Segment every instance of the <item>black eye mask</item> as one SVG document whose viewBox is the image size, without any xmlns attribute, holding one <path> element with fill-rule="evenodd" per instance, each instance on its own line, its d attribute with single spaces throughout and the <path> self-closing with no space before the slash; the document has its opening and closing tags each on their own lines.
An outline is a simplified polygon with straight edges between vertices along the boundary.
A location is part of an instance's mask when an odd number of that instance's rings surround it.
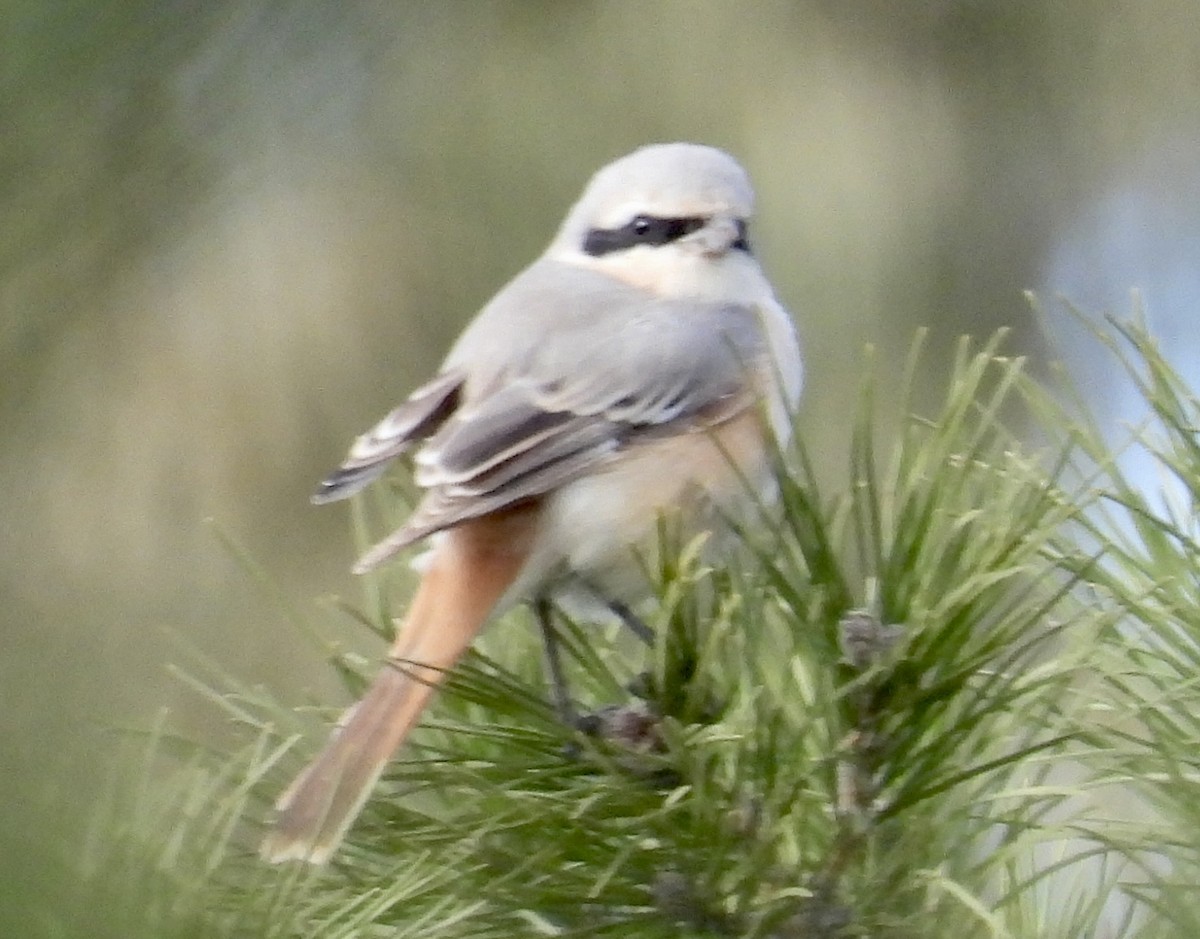
<svg viewBox="0 0 1200 939">
<path fill-rule="evenodd" d="M 638 215 L 621 227 L 610 229 L 592 229 L 586 235 L 583 246 L 584 253 L 597 257 L 641 245 L 660 246 L 676 241 L 702 228 L 709 220 L 705 217 L 661 217 Z M 746 237 L 746 223 L 742 220 L 737 221 L 739 236 L 731 247 L 740 250 L 748 250 L 749 246 Z"/>
</svg>

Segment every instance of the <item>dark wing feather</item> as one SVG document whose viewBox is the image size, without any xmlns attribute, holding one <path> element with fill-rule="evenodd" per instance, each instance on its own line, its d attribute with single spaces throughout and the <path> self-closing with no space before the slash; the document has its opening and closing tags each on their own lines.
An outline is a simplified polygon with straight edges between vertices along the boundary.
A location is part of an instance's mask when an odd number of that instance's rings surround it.
<svg viewBox="0 0 1200 939">
<path fill-rule="evenodd" d="M 345 498 L 357 492 L 384 473 L 389 463 L 410 447 L 413 442 L 427 437 L 442 426 L 458 405 L 464 378 L 462 370 L 452 370 L 443 373 L 419 388 L 368 432 L 357 438 L 344 462 L 322 482 L 311 501 L 320 504 Z"/>
<path fill-rule="evenodd" d="M 697 300 L 657 298 L 601 274 L 543 259 L 517 278 L 487 306 L 457 342 L 446 360 L 446 373 L 468 375 L 467 381 L 442 388 L 444 406 L 428 410 L 441 420 L 417 422 L 435 431 L 416 455 L 416 481 L 427 493 L 406 524 L 372 549 L 357 563 L 358 572 L 378 565 L 408 545 L 438 531 L 546 494 L 613 459 L 621 449 L 663 433 L 703 432 L 753 405 L 747 371 L 762 368 L 765 346 L 758 308 Z M 364 470 L 348 460 L 351 473 L 378 474 L 371 437 L 362 445 Z M 419 435 L 383 435 L 388 460 Z"/>
<path fill-rule="evenodd" d="M 514 389 L 507 389 L 466 414 L 454 416 L 417 456 L 417 481 L 428 493 L 403 527 L 370 549 L 353 568 L 359 574 L 374 568 L 408 546 L 440 530 L 545 494 L 611 460 L 625 445 L 660 434 L 708 429 L 743 411 L 753 401 L 748 395 L 731 393 L 709 402 L 704 408 L 666 421 L 646 419 L 647 414 L 631 413 L 631 406 L 624 401 L 615 409 L 623 416 L 544 411 L 536 402 L 538 396 L 525 389 L 526 398 L 517 401 Z M 660 414 L 658 401 L 650 401 L 654 416 Z"/>
</svg>

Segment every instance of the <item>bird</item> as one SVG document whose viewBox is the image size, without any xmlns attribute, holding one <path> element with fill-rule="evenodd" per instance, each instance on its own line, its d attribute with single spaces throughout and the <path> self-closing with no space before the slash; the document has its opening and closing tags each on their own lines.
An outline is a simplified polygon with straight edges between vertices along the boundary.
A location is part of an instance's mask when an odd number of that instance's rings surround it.
<svg viewBox="0 0 1200 939">
<path fill-rule="evenodd" d="M 794 325 L 753 254 L 748 229 L 756 198 L 747 174 L 733 156 L 712 146 L 680 142 L 645 145 L 596 171 L 543 254 L 500 290 L 458 337 L 435 376 L 354 442 L 343 464 L 322 482 L 313 502 L 345 499 L 380 477 L 394 460 L 412 449 L 412 472 L 423 497 L 404 524 L 361 556 L 354 572 L 369 572 L 417 542 L 428 541 L 423 573 L 385 661 L 362 698 L 344 715 L 326 745 L 280 796 L 260 850 L 266 860 L 325 863 L 333 856 L 386 767 L 417 723 L 437 688 L 487 623 L 520 602 L 532 602 L 540 615 L 559 601 L 625 613 L 651 589 L 637 550 L 655 539 L 663 517 L 674 517 L 685 532 L 708 533 L 771 490 L 772 454 L 789 439 L 804 373 Z"/>
</svg>

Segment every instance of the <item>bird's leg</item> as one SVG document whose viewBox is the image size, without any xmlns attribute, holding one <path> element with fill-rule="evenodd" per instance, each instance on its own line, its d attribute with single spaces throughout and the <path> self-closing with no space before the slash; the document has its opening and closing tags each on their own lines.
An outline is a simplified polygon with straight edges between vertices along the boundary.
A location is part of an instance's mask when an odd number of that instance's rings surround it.
<svg viewBox="0 0 1200 939">
<path fill-rule="evenodd" d="M 554 619 L 554 610 L 550 600 L 540 597 L 531 603 L 543 637 L 546 667 L 551 686 L 551 698 L 554 707 L 564 725 L 589 737 L 617 745 L 632 753 L 629 769 L 662 787 L 678 786 L 680 777 L 672 770 L 663 771 L 656 763 L 649 772 L 640 766 L 637 759 L 640 755 L 664 752 L 664 744 L 659 731 L 660 719 L 649 704 L 644 702 L 608 707 L 581 715 L 576 710 L 570 698 L 562 665 L 559 639 Z M 605 601 L 610 610 L 621 619 L 636 636 L 649 644 L 653 643 L 653 632 L 622 603 Z M 574 742 L 567 744 L 562 753 L 569 759 L 578 759 L 582 754 L 580 747 Z"/>
<path fill-rule="evenodd" d="M 606 596 L 604 591 L 600 589 L 598 585 L 581 577 L 577 577 L 577 585 L 583 590 L 590 594 L 591 598 L 599 602 L 621 621 L 623 626 L 647 646 L 653 647 L 655 642 L 655 635 L 652 629 L 639 617 L 632 610 L 627 604 L 620 600 Z"/>
<path fill-rule="evenodd" d="M 653 648 L 655 644 L 655 633 L 622 601 L 605 598 L 603 601 L 608 609 L 621 621 L 625 628 L 648 647 Z M 652 698 L 654 681 L 652 672 L 646 671 L 635 676 L 626 686 L 626 690 L 635 697 L 647 702 Z"/>
<path fill-rule="evenodd" d="M 551 701 L 561 721 L 569 727 L 574 728 L 578 727 L 580 722 L 570 698 L 562 665 L 559 641 L 553 618 L 553 610 L 550 601 L 544 598 L 539 598 L 533 601 L 534 612 L 542 635 L 546 666 L 551 686 Z"/>
<path fill-rule="evenodd" d="M 621 620 L 622 624 L 635 636 L 647 646 L 653 647 L 655 642 L 655 634 L 626 604 L 618 600 L 605 599 L 605 603 L 608 609 Z"/>
</svg>

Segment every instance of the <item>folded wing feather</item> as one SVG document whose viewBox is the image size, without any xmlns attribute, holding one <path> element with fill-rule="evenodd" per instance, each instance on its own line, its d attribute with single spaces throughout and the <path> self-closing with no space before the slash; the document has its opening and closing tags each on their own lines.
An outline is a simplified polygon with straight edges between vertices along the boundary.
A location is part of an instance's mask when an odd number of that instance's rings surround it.
<svg viewBox="0 0 1200 939">
<path fill-rule="evenodd" d="M 647 301 L 645 295 L 607 280 L 581 293 L 573 282 L 571 303 L 564 305 L 553 335 L 531 336 L 525 328 L 529 305 L 549 303 L 544 271 L 530 287 L 519 277 L 489 305 L 448 356 L 442 375 L 420 388 L 370 432 L 359 438 L 343 466 L 326 481 L 317 497 L 321 502 L 350 495 L 383 473 L 387 463 L 420 439 L 426 440 L 416 456 L 416 481 L 427 493 L 406 524 L 370 550 L 354 568 L 360 572 L 378 565 L 406 546 L 437 531 L 543 495 L 613 459 L 622 449 L 666 433 L 704 432 L 754 405 L 746 371 L 763 368 L 765 345 L 757 308 L 686 301 Z M 494 356 L 496 343 L 504 343 L 511 355 Z M 627 317 L 619 314 L 621 304 L 633 304 Z M 626 323 L 614 334 L 611 323 Z"/>
</svg>

